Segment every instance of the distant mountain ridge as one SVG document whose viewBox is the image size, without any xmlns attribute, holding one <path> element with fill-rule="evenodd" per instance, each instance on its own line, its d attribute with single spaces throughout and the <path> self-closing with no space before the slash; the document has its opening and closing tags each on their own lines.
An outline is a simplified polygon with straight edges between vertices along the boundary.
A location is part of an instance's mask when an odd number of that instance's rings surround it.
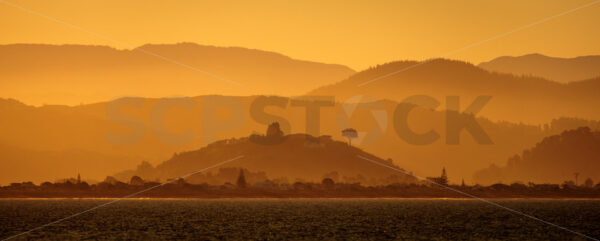
<svg viewBox="0 0 600 241">
<path fill-rule="evenodd" d="M 110 100 L 123 96 L 157 97 L 174 96 L 195 96 L 205 94 L 238 95 L 268 94 L 275 95 L 299 95 L 317 86 L 333 82 L 348 77 L 356 71 L 342 65 L 320 63 L 293 59 L 278 53 L 235 47 L 223 47 L 207 46 L 189 43 L 177 44 L 147 44 L 131 50 L 121 50 L 105 46 L 73 45 L 21 44 L 0 45 L 0 96 L 4 98 L 14 98 L 29 104 L 40 105 L 45 104 L 66 104 L 73 105 Z"/>
<path fill-rule="evenodd" d="M 590 79 L 563 84 L 538 77 L 530 76 L 517 76 L 510 74 L 493 73 L 466 62 L 444 59 L 437 59 L 423 62 L 411 61 L 398 61 L 376 66 L 357 73 L 348 78 L 337 83 L 321 87 L 307 93 L 307 95 L 334 95 L 338 101 L 344 101 L 355 96 L 369 96 L 379 99 L 388 99 L 396 101 L 402 101 L 408 97 L 416 95 L 426 95 L 434 98 L 442 104 L 437 109 L 444 109 L 446 96 L 459 96 L 463 109 L 478 96 L 492 96 L 491 101 L 477 114 L 495 120 L 504 120 L 514 122 L 540 123 L 563 116 L 573 116 L 589 119 L 600 119 L 600 112 L 596 111 L 600 106 L 600 98 L 597 98 L 600 84 L 600 79 Z"/>
<path fill-rule="evenodd" d="M 480 63 L 478 66 L 489 71 L 519 75 L 530 75 L 537 76 L 562 83 L 566 83 L 593 78 L 600 77 L 600 55 L 581 56 L 572 58 L 563 58 L 546 56 L 541 54 L 529 54 L 521 56 L 502 56 L 489 61 Z"/>
</svg>

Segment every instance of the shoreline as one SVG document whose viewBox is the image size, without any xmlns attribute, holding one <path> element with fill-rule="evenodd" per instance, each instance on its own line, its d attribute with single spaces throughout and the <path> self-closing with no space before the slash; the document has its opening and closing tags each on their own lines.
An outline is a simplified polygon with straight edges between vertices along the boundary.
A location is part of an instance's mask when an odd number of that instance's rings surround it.
<svg viewBox="0 0 600 241">
<path fill-rule="evenodd" d="M 129 198 L 115 197 L 0 197 L 0 201 L 5 200 L 116 200 L 120 199 L 125 200 L 441 200 L 439 201 L 448 200 L 472 200 L 476 201 L 480 199 L 476 198 L 438 197 L 133 197 Z M 597 200 L 600 201 L 600 197 L 496 197 L 484 198 L 480 197 L 481 199 L 492 200 L 588 200 L 593 201 Z"/>
</svg>

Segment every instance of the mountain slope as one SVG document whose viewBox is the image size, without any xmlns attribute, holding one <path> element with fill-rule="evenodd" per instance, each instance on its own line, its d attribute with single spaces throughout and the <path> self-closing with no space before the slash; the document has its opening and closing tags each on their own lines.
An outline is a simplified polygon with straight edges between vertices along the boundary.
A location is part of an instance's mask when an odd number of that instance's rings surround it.
<svg viewBox="0 0 600 241">
<path fill-rule="evenodd" d="M 561 58 L 545 56 L 540 54 L 529 54 L 515 57 L 509 56 L 499 57 L 487 62 L 480 63 L 478 66 L 489 71 L 519 75 L 532 75 L 541 77 L 563 83 L 593 78 L 600 76 L 600 56 L 583 56 L 572 58 Z"/>
<path fill-rule="evenodd" d="M 598 171 L 600 168 L 600 132 L 596 131 L 591 131 L 590 128 L 584 127 L 567 131 L 560 134 L 547 137 L 533 147 L 523 151 L 521 155 L 516 155 L 508 159 L 506 166 L 500 167 L 493 165 L 476 173 L 474 179 L 478 182 L 484 184 L 491 184 L 499 181 L 508 182 L 516 181 L 542 183 L 560 183 L 574 179 L 574 173 L 580 173 L 580 182 L 589 177 L 595 180 L 600 179 L 600 174 Z"/>
<path fill-rule="evenodd" d="M 298 180 L 319 182 L 327 174 L 335 172 L 340 180 L 360 182 L 367 185 L 383 185 L 395 182 L 405 183 L 410 182 L 417 182 L 415 178 L 404 173 L 387 168 L 363 159 L 366 158 L 390 167 L 401 169 L 393 164 L 392 160 L 383 160 L 358 148 L 350 146 L 346 142 L 335 141 L 326 135 L 318 138 L 303 134 L 294 134 L 281 137 L 274 137 L 255 135 L 243 138 L 218 141 L 198 150 L 180 153 L 150 170 L 146 167 L 143 172 L 138 171 L 131 174 L 140 176 L 145 179 L 153 180 L 157 179 L 164 180 L 181 176 L 216 165 L 220 168 L 237 167 L 254 171 L 265 172 L 268 178 L 283 179 L 293 182 Z M 193 182 L 202 178 L 193 176 L 186 180 Z M 220 163 L 236 158 L 240 158 L 222 165 Z"/>
<path fill-rule="evenodd" d="M 590 89 L 589 86 L 597 87 L 600 79 L 587 80 L 585 84 L 561 84 L 536 77 L 522 76 L 521 77 L 508 74 L 491 73 L 468 63 L 442 59 L 426 62 L 400 61 L 377 66 L 361 72 L 335 84 L 321 87 L 309 92 L 308 95 L 332 95 L 342 101 L 357 95 L 366 95 L 381 99 L 389 99 L 397 101 L 402 101 L 409 96 L 418 95 L 427 95 L 433 97 L 441 103 L 439 109 L 445 108 L 445 101 L 447 96 L 459 96 L 462 111 L 478 96 L 492 96 L 491 101 L 485 105 L 479 115 L 495 120 L 503 120 L 515 122 L 540 123 L 563 116 L 573 116 L 590 119 L 600 119 L 600 112 L 596 111 L 600 106 L 600 98 L 597 98 L 598 89 Z"/>
<path fill-rule="evenodd" d="M 0 100 L 0 112 L 4 113 L 0 121 L 0 143 L 9 143 L 13 146 L 28 150 L 61 152 L 66 150 L 77 149 L 114 156 L 134 156 L 140 158 L 121 163 L 131 169 L 144 160 L 154 164 L 167 159 L 175 153 L 199 149 L 216 140 L 245 137 L 254 132 L 262 132 L 270 122 L 279 121 L 285 133 L 306 133 L 306 107 L 291 105 L 287 97 L 230 97 L 200 96 L 187 99 L 169 99 L 129 98 L 130 102 L 120 100 L 72 107 L 64 106 L 31 107 L 13 100 Z M 338 102 L 332 107 L 323 107 L 320 114 L 320 135 L 330 135 L 335 140 L 344 140 L 340 131 L 351 126 L 359 132 L 359 137 L 352 141 L 353 145 L 375 155 L 393 159 L 395 164 L 412 171 L 419 176 L 438 176 L 442 167 L 446 167 L 451 181 L 456 182 L 463 178 L 468 182 L 473 173 L 494 163 L 500 164 L 511 155 L 531 146 L 544 137 L 582 126 L 589 126 L 593 129 L 600 129 L 598 122 L 584 120 L 560 118 L 542 126 L 503 122 L 496 122 L 477 117 L 477 121 L 493 141 L 492 145 L 480 144 L 466 131 L 461 132 L 459 145 L 446 144 L 445 112 L 441 111 L 431 111 L 419 108 L 412 111 L 408 120 L 409 127 L 416 133 L 425 133 L 431 130 L 437 132 L 441 137 L 428 145 L 414 145 L 398 135 L 394 128 L 398 122 L 394 116 L 394 110 L 399 106 L 397 102 L 384 100 L 376 102 L 375 106 L 385 113 L 383 126 L 373 114 L 373 105 L 369 102 L 357 105 L 348 123 L 340 122 L 347 106 Z M 277 116 L 257 120 L 249 110 L 253 103 L 262 103 L 266 99 L 273 103 L 287 103 L 286 107 L 268 106 L 264 112 Z M 203 108 L 206 103 L 224 107 L 225 111 L 217 113 L 216 118 L 230 124 L 211 126 L 204 121 L 212 115 Z M 95 163 L 83 158 L 80 164 L 94 173 L 81 173 L 85 176 L 104 176 L 110 174 L 94 168 Z M 237 115 L 232 116 L 227 104 L 237 102 L 243 107 Z M 121 105 L 120 116 L 112 114 L 107 110 Z M 171 135 L 185 137 L 189 132 L 192 138 L 179 141 Z M 124 139 L 109 139 L 109 135 L 117 135 Z M 0 167 L 10 165 L 0 158 Z M 23 176 L 23 180 L 37 178 L 36 176 Z M 208 138 L 212 130 L 214 130 L 214 139 Z M 42 163 L 46 160 L 40 157 L 36 161 Z M 183 108 L 193 102 L 193 108 Z M 169 106 L 167 111 L 160 113 L 165 106 Z M 284 121 L 291 129 L 284 128 Z M 239 121 L 229 122 L 232 117 Z"/>
<path fill-rule="evenodd" d="M 239 95 L 262 94 L 299 95 L 317 86 L 343 79 L 355 72 L 346 66 L 297 60 L 276 53 L 235 47 L 224 47 L 204 46 L 190 43 L 163 45 L 145 45 L 132 50 L 119 50 L 104 46 L 70 45 L 14 44 L 0 46 L 0 96 L 7 98 L 15 98 L 29 104 L 40 105 L 45 103 L 76 105 L 83 103 L 98 102 L 125 96 L 162 97 L 178 95 L 191 96 L 206 94 Z"/>
</svg>

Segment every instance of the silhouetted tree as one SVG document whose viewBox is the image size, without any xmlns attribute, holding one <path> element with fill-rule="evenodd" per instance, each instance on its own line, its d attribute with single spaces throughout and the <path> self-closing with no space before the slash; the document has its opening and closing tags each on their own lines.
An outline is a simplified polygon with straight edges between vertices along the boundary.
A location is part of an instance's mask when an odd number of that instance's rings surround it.
<svg viewBox="0 0 600 241">
<path fill-rule="evenodd" d="M 270 124 L 267 129 L 266 136 L 270 138 L 277 137 L 282 137 L 284 134 L 281 130 L 278 122 L 273 122 L 275 123 Z"/>
<path fill-rule="evenodd" d="M 356 130 L 352 128 L 349 128 L 342 130 L 342 136 L 346 137 L 348 140 L 350 146 L 351 144 L 351 139 L 358 137 L 358 134 Z"/>
<path fill-rule="evenodd" d="M 434 182 L 438 184 L 446 186 L 448 184 L 448 180 L 445 168 L 445 166 L 442 171 L 442 173 L 440 177 L 427 177 L 427 180 Z"/>
<path fill-rule="evenodd" d="M 185 179 L 180 177 L 179 179 L 178 177 L 174 183 L 179 186 L 185 186 L 189 184 L 185 181 Z"/>
<path fill-rule="evenodd" d="M 440 177 L 440 184 L 445 185 L 449 184 L 448 183 L 448 180 L 445 168 L 445 166 L 442 171 L 442 173 Z"/>
<path fill-rule="evenodd" d="M 334 182 L 331 178 L 324 178 L 321 183 L 322 183 L 322 185 L 326 188 L 331 188 L 333 187 L 335 183 Z"/>
<path fill-rule="evenodd" d="M 132 176 L 130 180 L 130 183 L 128 184 L 138 186 L 143 186 L 145 182 L 144 181 L 141 177 L 137 176 Z"/>
<path fill-rule="evenodd" d="M 336 171 L 331 171 L 333 172 L 326 173 L 323 177 L 323 179 L 328 178 L 332 179 L 335 182 L 339 181 L 339 173 Z"/>
<path fill-rule="evenodd" d="M 247 185 L 243 170 L 244 169 L 240 169 L 240 171 L 237 181 L 237 187 L 241 188 L 245 188 Z"/>
</svg>

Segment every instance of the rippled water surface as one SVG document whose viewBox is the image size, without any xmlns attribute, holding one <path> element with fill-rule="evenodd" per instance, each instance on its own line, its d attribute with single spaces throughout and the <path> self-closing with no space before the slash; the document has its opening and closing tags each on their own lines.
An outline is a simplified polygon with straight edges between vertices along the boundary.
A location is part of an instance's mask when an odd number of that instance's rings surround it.
<svg viewBox="0 0 600 241">
<path fill-rule="evenodd" d="M 144 240 L 163 239 L 190 239 L 213 240 L 247 239 L 262 240 L 276 239 L 299 240 L 380 240 L 397 239 L 448 240 L 464 239 L 479 240 L 526 240 L 530 239 L 545 240 L 584 240 L 584 238 L 556 227 L 525 217 L 477 200 L 345 199 L 294 199 L 274 200 L 268 199 L 194 200 L 153 199 L 149 200 L 123 200 L 91 211 L 78 216 L 15 238 L 20 239 L 51 239 L 55 240 L 76 239 L 140 239 Z M 0 240 L 110 201 L 112 199 L 63 199 L 51 200 L 0 200 Z M 499 204 L 592 237 L 600 238 L 600 200 L 492 200 Z"/>
</svg>

